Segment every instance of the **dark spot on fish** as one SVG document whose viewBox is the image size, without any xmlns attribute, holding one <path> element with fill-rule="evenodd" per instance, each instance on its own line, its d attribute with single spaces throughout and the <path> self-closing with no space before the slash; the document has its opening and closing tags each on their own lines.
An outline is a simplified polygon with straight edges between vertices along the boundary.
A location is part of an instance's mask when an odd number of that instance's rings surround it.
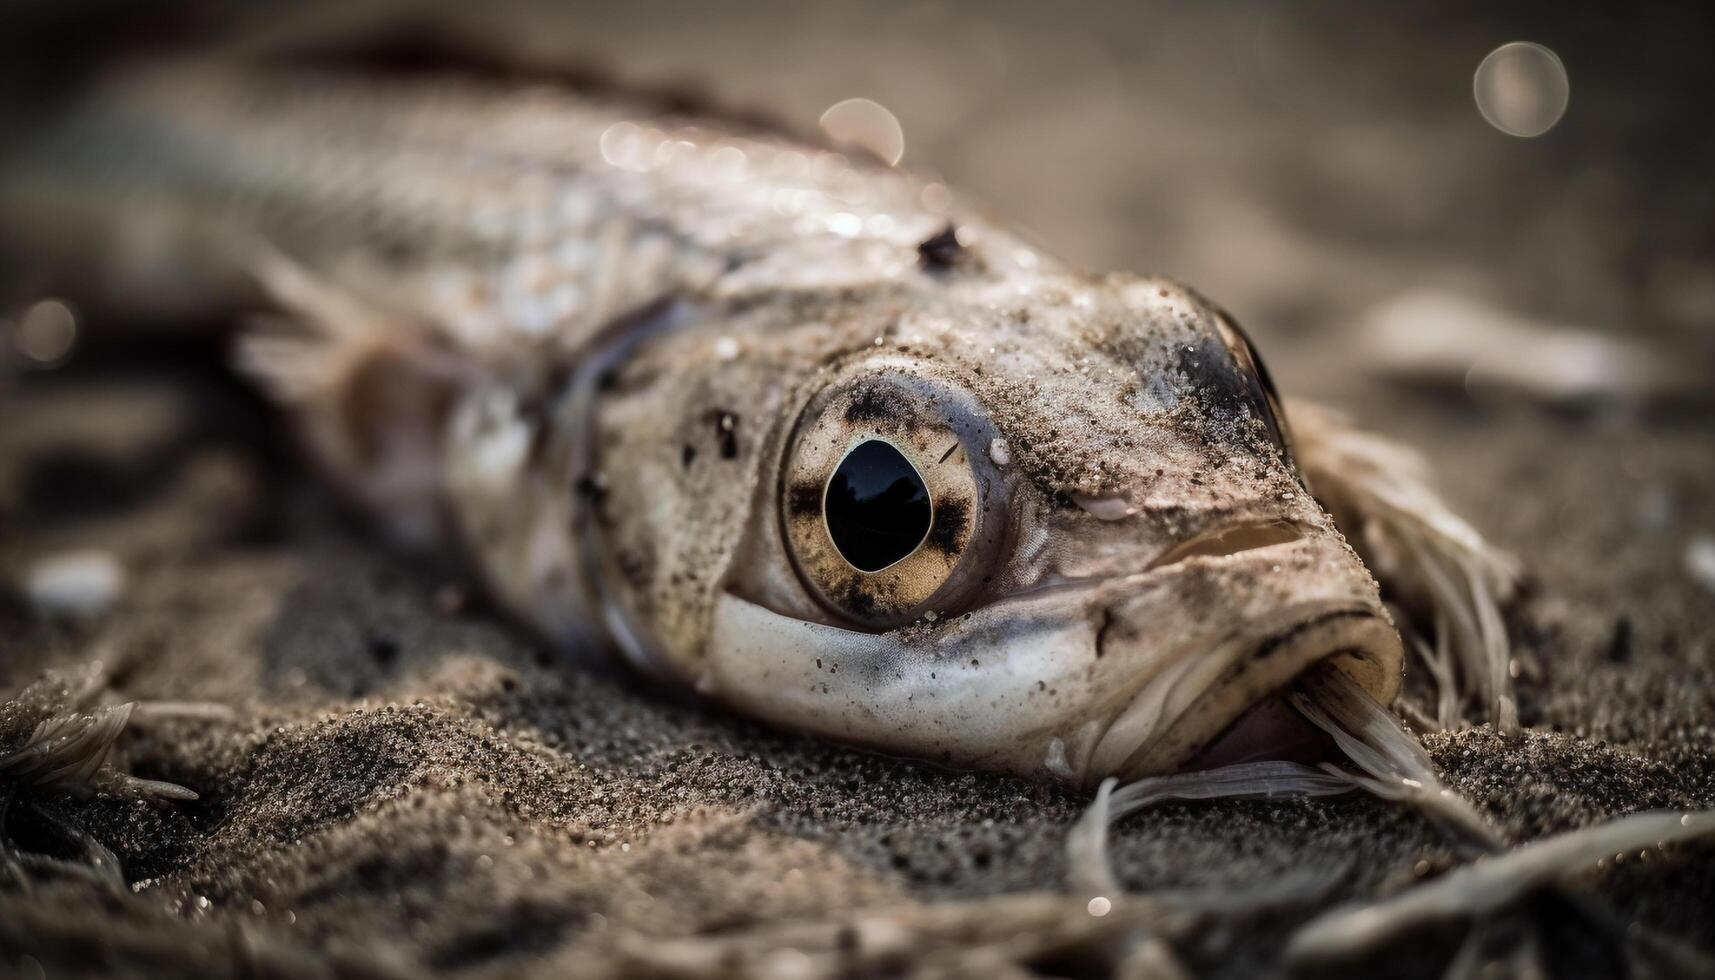
<svg viewBox="0 0 1715 980">
<path fill-rule="evenodd" d="M 849 612 L 858 617 L 863 617 L 873 614 L 876 606 L 875 599 L 863 585 L 860 581 L 854 580 L 846 589 L 843 605 Z"/>
<path fill-rule="evenodd" d="M 387 235 L 379 238 L 375 244 L 383 262 L 396 267 L 407 265 L 418 253 L 414 242 L 395 235 Z"/>
<path fill-rule="evenodd" d="M 935 506 L 932 526 L 928 537 L 929 543 L 943 552 L 950 555 L 956 552 L 969 523 L 969 507 L 966 501 L 958 500 L 943 500 Z"/>
<path fill-rule="evenodd" d="M 1629 616 L 1622 615 L 1616 620 L 1606 653 L 1609 660 L 1618 663 L 1628 662 L 1631 658 L 1633 637 L 1633 625 Z"/>
<path fill-rule="evenodd" d="M 569 392 L 575 373 L 571 367 L 565 364 L 557 364 L 547 372 L 543 390 L 551 394 L 544 401 L 558 401 Z"/>
<path fill-rule="evenodd" d="M 933 271 L 943 271 L 954 267 L 965 255 L 964 247 L 959 240 L 955 226 L 949 224 L 941 231 L 926 239 L 918 245 L 918 252 L 924 268 Z"/>
<path fill-rule="evenodd" d="M 687 443 L 682 446 L 681 455 L 682 466 L 686 468 L 690 467 L 696 458 L 697 452 L 694 446 Z"/>
<path fill-rule="evenodd" d="M 599 472 L 582 475 L 574 482 L 574 489 L 578 495 L 592 502 L 600 503 L 605 498 L 608 492 L 608 484 L 604 475 Z"/>
<path fill-rule="evenodd" d="M 898 411 L 894 404 L 888 399 L 886 391 L 878 386 L 871 385 L 860 388 L 853 396 L 845 411 L 845 420 L 850 423 L 873 423 L 895 421 L 898 415 Z"/>
<path fill-rule="evenodd" d="M 1253 385 L 1243 374 L 1218 337 L 1203 337 L 1196 345 L 1176 346 L 1176 370 L 1184 376 L 1201 400 L 1206 411 L 1230 416 L 1257 409 L 1259 401 L 1253 399 Z M 1261 395 L 1260 386 L 1256 386 L 1255 395 Z"/>
<path fill-rule="evenodd" d="M 617 563 L 621 574 L 630 585 L 640 588 L 648 584 L 648 563 L 645 558 L 634 551 L 628 549 L 620 551 L 617 557 Z"/>
<path fill-rule="evenodd" d="M 1175 367 L 1188 380 L 1205 412 L 1223 421 L 1248 418 L 1258 420 L 1266 427 L 1270 441 L 1284 450 L 1285 439 L 1272 409 L 1266 381 L 1260 371 L 1246 370 L 1219 337 L 1206 337 L 1198 345 L 1178 348 Z"/>
<path fill-rule="evenodd" d="M 733 413 L 720 408 L 709 412 L 707 417 L 714 428 L 720 455 L 724 459 L 731 460 L 736 458 L 738 454 L 737 430 L 739 423 L 739 417 Z"/>
<path fill-rule="evenodd" d="M 788 495 L 789 512 L 795 516 L 817 516 L 821 512 L 823 500 L 823 489 L 814 483 L 803 483 L 790 488 Z"/>
</svg>

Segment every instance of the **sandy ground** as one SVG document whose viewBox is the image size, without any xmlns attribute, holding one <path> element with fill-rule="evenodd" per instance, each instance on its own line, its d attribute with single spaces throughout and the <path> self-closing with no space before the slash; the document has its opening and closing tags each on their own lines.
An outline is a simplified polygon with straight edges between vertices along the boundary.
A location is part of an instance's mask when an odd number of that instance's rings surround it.
<svg viewBox="0 0 1715 980">
<path fill-rule="evenodd" d="M 1062 887 L 1064 834 L 1087 800 L 1054 787 L 918 765 L 783 736 L 631 681 L 566 668 L 486 607 L 455 567 L 389 552 L 296 463 L 266 408 L 216 370 L 217 353 L 196 346 L 162 356 L 109 347 L 6 393 L 0 408 L 0 580 L 14 582 L 40 557 L 75 546 L 108 549 L 128 572 L 117 606 L 84 622 L 42 616 L 15 587 L 0 588 L 0 691 L 11 693 L 42 671 L 102 660 L 113 699 L 203 700 L 231 706 L 231 720 L 138 722 L 122 745 L 131 772 L 195 788 L 190 804 L 34 791 L 13 807 L 7 831 L 16 847 L 65 856 L 76 848 L 54 825 L 69 818 L 120 857 L 127 890 L 48 873 L 0 892 L 0 970 L 29 975 L 715 975 L 811 976 L 898 937 L 876 971 L 1100 975 L 1083 909 L 1030 898 Z M 1683 360 L 1709 356 L 1715 320 L 1715 200 L 1707 186 L 1715 140 L 1690 91 L 1709 91 L 1709 68 L 1675 43 L 1710 25 L 1690 8 L 1643 25 L 1580 14 L 1387 15 L 1335 4 L 1289 19 L 1268 6 L 1087 6 L 1075 18 L 1030 6 L 708 10 L 648 5 L 529 14 L 555 42 L 644 78 L 689 78 L 805 123 L 837 98 L 867 94 L 893 107 L 907 128 L 907 162 L 937 167 L 1081 262 L 1181 275 L 1236 309 L 1291 392 L 1320 397 L 1425 450 L 1459 509 L 1526 561 L 1532 588 L 1508 619 L 1518 649 L 1521 737 L 1476 730 L 1425 739 L 1449 781 L 1519 841 L 1651 807 L 1715 807 L 1715 584 L 1694 576 L 1687 552 L 1715 534 L 1715 418 L 1704 403 L 1563 409 L 1392 385 L 1363 371 L 1350 352 L 1367 310 L 1413 287 L 1445 288 L 1516 311 L 1631 337 Z M 1181 926 L 1152 920 L 1195 976 L 1278 974 L 1284 937 L 1323 907 L 1396 890 L 1454 865 L 1453 841 L 1423 818 L 1374 800 L 1168 805 L 1123 822 L 1112 839 L 1119 879 L 1133 892 L 1238 896 L 1308 868 L 1328 881 L 1318 895 Z M 1576 888 L 1625 923 L 1715 955 L 1715 849 L 1690 847 L 1671 860 L 1611 866 Z M 1522 35 L 1558 48 L 1573 77 L 1573 111 L 1548 137 L 1524 142 L 1494 132 L 1470 106 L 1470 71 L 1488 48 Z M 1557 976 L 1619 976 L 1626 954 L 1565 897 L 1542 897 L 1491 923 L 1485 948 L 1496 976 L 1523 973 L 1528 948 Z M 1439 976 L 1465 933 L 1452 927 L 1424 931 L 1346 968 L 1356 975 Z"/>
</svg>

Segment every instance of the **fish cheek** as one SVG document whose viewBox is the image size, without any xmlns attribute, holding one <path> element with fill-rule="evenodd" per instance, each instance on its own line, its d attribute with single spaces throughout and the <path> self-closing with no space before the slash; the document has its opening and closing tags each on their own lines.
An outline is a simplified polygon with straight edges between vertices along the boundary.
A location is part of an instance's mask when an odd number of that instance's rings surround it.
<svg viewBox="0 0 1715 980">
<path fill-rule="evenodd" d="M 676 345 L 698 342 L 694 332 L 644 351 L 605 394 L 598 408 L 596 464 L 604 483 L 594 541 L 582 546 L 599 548 L 607 617 L 618 615 L 670 666 L 683 676 L 695 676 L 713 605 L 752 524 L 758 484 L 768 451 L 768 426 L 758 421 L 777 417 L 780 410 L 779 365 L 747 360 L 716 364 Z"/>
</svg>

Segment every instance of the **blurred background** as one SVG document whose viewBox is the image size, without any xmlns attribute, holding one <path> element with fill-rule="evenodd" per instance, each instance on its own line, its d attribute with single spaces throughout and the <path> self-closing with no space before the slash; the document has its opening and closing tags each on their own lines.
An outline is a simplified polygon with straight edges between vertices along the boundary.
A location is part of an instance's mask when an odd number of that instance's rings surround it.
<svg viewBox="0 0 1715 980">
<path fill-rule="evenodd" d="M 1339 331 L 1376 304 L 1416 287 L 1444 288 L 1540 317 L 1608 330 L 1707 342 L 1715 319 L 1715 128 L 1706 108 L 1715 80 L 1705 40 L 1715 35 L 1715 16 L 1707 4 L 1668 4 L 1643 13 L 1599 4 L 1123 3 L 677 4 L 646 2 L 577 10 L 526 4 L 507 14 L 533 26 L 531 43 L 590 55 L 627 77 L 684 81 L 807 124 L 840 98 L 869 96 L 895 112 L 906 135 L 905 164 L 938 171 L 1078 264 L 1174 274 L 1233 308 L 1280 361 L 1299 332 Z M 1565 115 L 1535 139 L 1510 136 L 1485 120 L 1474 99 L 1474 73 L 1491 50 L 1513 41 L 1537 42 L 1557 55 L 1571 86 Z"/>
</svg>

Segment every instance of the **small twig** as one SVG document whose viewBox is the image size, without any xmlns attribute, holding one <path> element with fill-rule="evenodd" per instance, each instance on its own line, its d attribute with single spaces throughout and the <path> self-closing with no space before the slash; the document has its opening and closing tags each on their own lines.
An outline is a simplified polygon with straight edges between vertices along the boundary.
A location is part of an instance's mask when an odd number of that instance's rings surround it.
<svg viewBox="0 0 1715 980">
<path fill-rule="evenodd" d="M 137 702 L 133 717 L 134 722 L 148 722 L 168 720 L 186 720 L 219 723 L 236 721 L 237 713 L 232 707 L 218 702 L 202 701 L 166 701 L 146 700 Z"/>
<path fill-rule="evenodd" d="M 1617 853 L 1632 852 L 1715 834 L 1715 812 L 1651 811 L 1535 841 L 1507 853 L 1482 859 L 1454 870 L 1437 879 L 1375 903 L 1330 911 L 1303 927 L 1288 944 L 1286 954 L 1289 960 L 1304 962 L 1337 959 L 1369 950 L 1414 928 L 1438 921 L 1475 918 L 1502 909 L 1529 891 L 1573 877 Z"/>
</svg>

